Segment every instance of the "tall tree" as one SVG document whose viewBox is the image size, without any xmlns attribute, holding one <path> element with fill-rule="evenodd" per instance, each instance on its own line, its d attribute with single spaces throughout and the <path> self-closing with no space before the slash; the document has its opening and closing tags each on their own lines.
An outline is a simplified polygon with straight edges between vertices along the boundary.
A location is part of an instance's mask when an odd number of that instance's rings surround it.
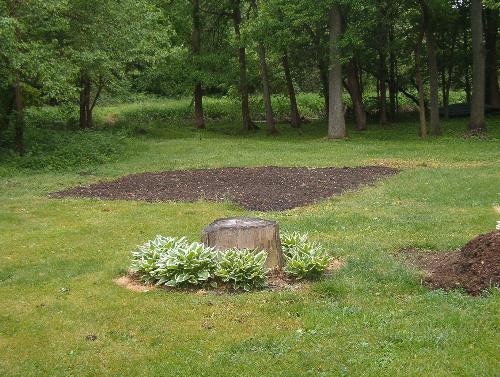
<svg viewBox="0 0 500 377">
<path fill-rule="evenodd" d="M 300 127 L 301 123 L 300 113 L 299 113 L 296 96 L 295 89 L 291 73 L 288 54 L 288 51 L 285 50 L 283 54 L 282 60 L 282 64 L 284 72 L 286 84 L 290 105 L 290 120 L 292 127 L 296 128 Z"/>
<path fill-rule="evenodd" d="M 422 41 L 424 32 L 422 31 L 419 35 L 416 42 L 415 51 L 415 77 L 417 85 L 418 95 L 419 122 L 419 137 L 426 138 L 428 133 L 427 130 L 426 118 L 425 99 L 425 93 L 423 80 L 420 60 L 421 60 Z"/>
<path fill-rule="evenodd" d="M 366 120 L 367 122 L 365 107 L 364 109 L 363 98 L 362 93 L 359 81 L 359 75 L 357 62 L 354 57 L 346 64 L 347 78 L 347 88 L 349 92 L 353 105 L 356 122 L 357 130 L 361 131 L 366 130 Z"/>
<path fill-rule="evenodd" d="M 201 27 L 200 4 L 200 0 L 192 0 L 192 20 L 193 24 L 192 35 L 192 51 L 196 67 L 199 63 L 198 60 L 200 55 L 201 49 Z M 205 125 L 203 109 L 203 90 L 201 81 L 199 79 L 195 81 L 194 90 L 194 97 L 195 119 L 195 124 L 196 128 L 200 129 L 205 128 Z"/>
<path fill-rule="evenodd" d="M 485 30 L 486 65 L 486 103 L 496 108 L 500 108 L 500 93 L 498 77 L 498 56 L 497 41 L 498 31 L 500 24 L 499 20 L 500 16 L 500 12 L 498 8 L 494 8 L 490 7 L 485 10 L 486 19 Z"/>
<path fill-rule="evenodd" d="M 238 46 L 239 78 L 239 83 L 241 99 L 241 103 L 243 126 L 243 130 L 248 131 L 256 128 L 251 119 L 249 103 L 249 93 L 247 79 L 246 49 L 241 37 L 241 25 L 242 21 L 241 8 L 241 4 L 240 0 L 231 0 L 232 11 L 231 15 L 232 15 L 234 29 Z"/>
<path fill-rule="evenodd" d="M 342 64 L 340 58 L 340 53 L 339 42 L 341 37 L 342 25 L 341 9 L 339 5 L 333 5 L 329 13 L 329 25 L 330 31 L 329 44 L 330 52 L 329 89 L 329 106 L 328 129 L 328 138 L 341 139 L 347 136 L 344 113 L 344 109 L 342 95 Z"/>
<path fill-rule="evenodd" d="M 266 48 L 264 44 L 264 38 L 257 34 L 257 50 L 259 58 L 262 85 L 263 89 L 263 98 L 265 111 L 265 115 L 267 128 L 267 133 L 270 135 L 278 133 L 275 122 L 274 117 L 272 105 L 271 92 L 271 88 L 269 74 L 269 70 L 266 57 Z M 252 6 L 255 12 L 255 18 L 258 19 L 259 17 L 258 13 L 259 13 L 258 7 L 257 0 L 252 0 Z"/>
<path fill-rule="evenodd" d="M 470 122 L 469 125 L 470 130 L 477 131 L 484 130 L 485 128 L 484 104 L 485 100 L 485 51 L 483 38 L 482 5 L 482 0 L 471 0 L 471 26 L 472 42 L 473 64 L 473 75 L 472 96 Z"/>
<path fill-rule="evenodd" d="M 431 18 L 431 11 L 427 2 L 427 0 L 419 0 L 422 10 L 424 34 L 427 46 L 428 64 L 430 83 L 430 133 L 433 135 L 440 135 L 441 133 L 439 118 L 439 77 L 437 61 L 437 50 L 435 42 L 433 26 L 433 21 Z"/>
</svg>

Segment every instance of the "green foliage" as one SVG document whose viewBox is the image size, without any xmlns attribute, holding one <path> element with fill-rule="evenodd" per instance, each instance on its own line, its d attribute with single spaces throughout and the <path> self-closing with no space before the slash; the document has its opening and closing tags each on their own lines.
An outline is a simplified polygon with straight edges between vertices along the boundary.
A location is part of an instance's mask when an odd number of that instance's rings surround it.
<svg viewBox="0 0 500 377">
<path fill-rule="evenodd" d="M 170 287 L 177 287 L 189 285 L 199 285 L 207 281 L 213 277 L 216 266 L 215 250 L 197 242 L 189 244 L 184 242 L 180 242 L 165 250 L 157 261 L 157 268 L 154 273 L 158 280 L 157 282 L 158 286 L 163 284 Z"/>
<path fill-rule="evenodd" d="M 266 251 L 261 251 L 245 249 L 230 249 L 225 251 L 219 252 L 219 256 L 216 274 L 223 281 L 232 285 L 236 289 L 242 289 L 249 292 L 252 289 L 261 288 L 266 285 L 266 277 L 267 269 L 265 266 L 267 255 Z"/>
<path fill-rule="evenodd" d="M 140 277 L 145 282 L 149 284 L 158 281 L 158 276 L 156 272 L 158 267 L 158 263 L 163 254 L 168 250 L 177 249 L 180 247 L 185 247 L 187 243 L 185 238 L 163 237 L 165 236 L 158 235 L 155 239 L 147 242 L 139 247 L 137 251 L 132 252 L 132 263 L 130 269 Z"/>
<path fill-rule="evenodd" d="M 320 244 L 309 242 L 307 234 L 294 233 L 286 233 L 281 236 L 281 240 L 285 259 L 285 271 L 291 276 L 299 280 L 304 279 L 317 279 L 323 274 L 327 267 L 330 259 L 328 254 Z"/>
<path fill-rule="evenodd" d="M 2 159 L 5 164 L 15 169 L 25 170 L 44 171 L 84 170 L 108 162 L 114 161 L 123 153 L 123 146 L 122 139 L 117 135 L 89 130 L 83 131 L 60 131 L 32 128 L 26 131 L 26 153 L 22 156 L 13 155 L 3 148 Z"/>
<path fill-rule="evenodd" d="M 243 289 L 247 291 L 265 286 L 267 270 L 265 264 L 267 252 L 243 249 L 232 249 L 219 252 L 198 242 L 188 243 L 185 237 L 177 238 L 158 235 L 155 239 L 147 242 L 132 253 L 131 271 L 138 275 L 141 280 L 149 284 L 163 285 L 173 287 L 197 286 L 218 278 L 229 284 L 235 289 Z"/>
</svg>

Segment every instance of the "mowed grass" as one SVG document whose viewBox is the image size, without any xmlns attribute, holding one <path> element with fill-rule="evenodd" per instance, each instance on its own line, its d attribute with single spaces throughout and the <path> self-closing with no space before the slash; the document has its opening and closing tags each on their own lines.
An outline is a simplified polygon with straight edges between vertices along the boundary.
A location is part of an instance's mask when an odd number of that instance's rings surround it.
<svg viewBox="0 0 500 377">
<path fill-rule="evenodd" d="M 78 172 L 8 174 L 0 180 L 0 376 L 241 376 L 498 376 L 500 372 L 500 295 L 497 290 L 477 299 L 458 292 L 431 291 L 421 286 L 419 272 L 403 263 L 396 251 L 409 246 L 438 250 L 456 249 L 476 235 L 490 231 L 500 217 L 493 209 L 500 204 L 500 117 L 488 118 L 490 131 L 488 140 L 463 139 L 466 120 L 443 122 L 444 136 L 421 141 L 416 135 L 417 124 L 410 121 L 382 128 L 374 124 L 366 134 L 352 131 L 348 141 L 325 141 L 326 125 L 321 122 L 305 125 L 300 132 L 281 124 L 282 135 L 270 138 L 261 133 L 240 135 L 237 124 L 213 123 L 206 131 L 196 132 L 185 126 L 154 123 L 144 126 L 148 134 L 126 139 L 126 154 L 117 162 Z M 262 216 L 279 221 L 281 229 L 308 232 L 312 239 L 323 243 L 347 264 L 330 278 L 298 291 L 216 295 L 212 294 L 172 293 L 156 290 L 140 294 L 117 286 L 112 280 L 126 271 L 132 248 L 157 234 L 183 236 L 198 241 L 202 228 L 216 218 L 241 215 Z M 228 166 L 355 166 L 380 164 L 401 168 L 401 173 L 372 186 L 310 206 L 279 213 L 249 213 L 231 203 L 152 203 L 82 199 L 53 200 L 46 197 L 50 191 L 138 172 Z M 89 335 L 97 336 L 95 341 L 85 339 Z"/>
</svg>

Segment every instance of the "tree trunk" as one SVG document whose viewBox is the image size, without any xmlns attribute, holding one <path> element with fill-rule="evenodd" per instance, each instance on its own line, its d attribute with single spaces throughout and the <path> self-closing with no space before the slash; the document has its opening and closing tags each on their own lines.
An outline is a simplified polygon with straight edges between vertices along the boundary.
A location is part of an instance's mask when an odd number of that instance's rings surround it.
<svg viewBox="0 0 500 377">
<path fill-rule="evenodd" d="M 216 248 L 218 250 L 225 250 L 230 248 L 263 250 L 267 251 L 268 255 L 266 262 L 267 268 L 275 268 L 282 269 L 284 261 L 279 233 L 279 226 L 275 221 L 271 221 L 255 218 L 228 218 L 218 220 L 206 227 L 202 233 L 202 240 L 205 245 Z"/>
<path fill-rule="evenodd" d="M 421 51 L 422 45 L 423 33 L 421 33 L 418 38 L 416 45 L 415 52 L 415 69 L 416 79 L 418 90 L 419 126 L 419 136 L 423 138 L 427 137 L 426 113 L 425 104 L 425 98 L 424 85 L 422 76 L 420 60 L 421 60 Z"/>
<path fill-rule="evenodd" d="M 494 9 L 486 9 L 486 28 L 485 32 L 486 62 L 486 103 L 496 108 L 500 108 L 500 92 L 498 79 L 497 58 L 497 38 L 499 23 L 499 11 Z"/>
<path fill-rule="evenodd" d="M 300 127 L 301 123 L 300 115 L 298 109 L 295 91 L 289 65 L 288 53 L 285 51 L 282 58 L 282 63 L 284 71 L 287 88 L 290 103 L 291 119 L 291 126 L 295 128 Z"/>
<path fill-rule="evenodd" d="M 329 20 L 330 25 L 329 48 L 330 63 L 329 82 L 329 106 L 328 129 L 328 138 L 341 139 L 347 137 L 342 96 L 342 66 L 339 60 L 340 54 L 338 46 L 338 42 L 341 36 L 342 27 L 340 10 L 340 6 L 333 6 L 330 11 Z"/>
<path fill-rule="evenodd" d="M 449 120 L 449 110 L 447 94 L 447 87 L 446 70 L 444 66 L 441 69 L 441 86 L 442 96 L 443 116 L 445 120 Z"/>
<path fill-rule="evenodd" d="M 329 113 L 329 102 L 330 104 L 329 97 L 329 71 L 328 64 L 322 57 L 318 62 L 318 66 L 320 75 L 320 79 L 322 84 L 322 90 L 324 99 L 325 107 L 325 113 L 328 119 Z"/>
<path fill-rule="evenodd" d="M 390 114 L 391 120 L 395 121 L 396 119 L 398 109 L 397 108 L 397 76 L 396 57 L 394 51 L 394 32 L 393 27 L 390 28 L 389 39 L 390 44 L 389 53 L 389 88 L 390 110 Z"/>
<path fill-rule="evenodd" d="M 15 147 L 18 154 L 22 156 L 24 153 L 24 111 L 23 96 L 21 84 L 19 80 L 17 80 L 14 86 L 14 98 L 15 120 Z"/>
<path fill-rule="evenodd" d="M 256 128 L 251 119 L 249 104 L 249 98 L 247 81 L 246 60 L 246 50 L 242 45 L 240 30 L 241 19 L 240 0 L 232 0 L 233 10 L 233 22 L 237 41 L 240 46 L 238 50 L 239 70 L 239 77 L 241 100 L 243 127 L 244 131 L 254 130 Z"/>
<path fill-rule="evenodd" d="M 482 9 L 482 0 L 471 0 L 471 25 L 472 39 L 473 61 L 473 87 L 471 107 L 471 112 L 469 128 L 476 131 L 485 129 L 484 103 L 485 95 L 485 50 L 483 40 Z"/>
<path fill-rule="evenodd" d="M 258 52 L 261 69 L 261 76 L 263 88 L 263 96 L 267 128 L 267 133 L 271 135 L 272 134 L 277 134 L 278 132 L 276 127 L 273 113 L 271 95 L 271 91 L 269 77 L 268 65 L 267 65 L 265 48 L 263 42 L 259 41 L 258 46 Z"/>
<path fill-rule="evenodd" d="M 192 0 L 192 19 L 193 23 L 192 38 L 192 50 L 195 61 L 196 68 L 198 68 L 199 63 L 197 60 L 200 54 L 201 50 L 201 31 L 200 8 L 200 0 Z M 197 81 L 194 88 L 194 98 L 195 120 L 195 125 L 197 129 L 205 128 L 204 116 L 203 111 L 203 93 L 202 86 L 201 82 Z"/>
<path fill-rule="evenodd" d="M 427 4 L 425 0 L 420 0 L 420 2 L 422 9 L 424 34 L 426 39 L 428 56 L 428 65 L 430 81 L 430 127 L 432 135 L 441 135 L 439 120 L 439 76 L 437 62 L 437 55 L 435 42 L 432 27 L 431 28 L 430 12 Z"/>
<path fill-rule="evenodd" d="M 81 129 L 92 128 L 92 111 L 90 103 L 91 95 L 91 81 L 89 75 L 82 71 L 80 78 L 80 117 L 79 121 Z"/>
<path fill-rule="evenodd" d="M 386 59 L 385 54 L 381 50 L 379 53 L 379 83 L 380 87 L 379 108 L 379 121 L 381 125 L 387 124 L 387 105 L 386 82 Z"/>
<path fill-rule="evenodd" d="M 449 118 L 449 95 L 451 87 L 453 76 L 453 71 L 455 59 L 455 53 L 457 41 L 457 27 L 455 26 L 453 31 L 451 49 L 448 62 L 446 69 L 443 67 L 444 75 L 444 84 L 443 97 L 444 117 L 447 121 Z"/>
<path fill-rule="evenodd" d="M 356 122 L 357 130 L 361 131 L 366 130 L 366 112 L 364 107 L 362 95 L 359 83 L 356 60 L 354 58 L 346 65 L 347 73 L 347 86 L 353 105 Z"/>
</svg>

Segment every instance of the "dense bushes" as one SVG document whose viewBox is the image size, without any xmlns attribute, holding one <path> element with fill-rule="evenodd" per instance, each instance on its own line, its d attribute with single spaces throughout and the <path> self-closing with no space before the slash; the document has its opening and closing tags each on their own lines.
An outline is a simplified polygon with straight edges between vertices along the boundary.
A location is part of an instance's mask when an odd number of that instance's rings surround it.
<svg viewBox="0 0 500 377">
<path fill-rule="evenodd" d="M 84 169 L 107 162 L 114 161 L 120 154 L 123 148 L 120 137 L 112 134 L 92 131 L 58 131 L 45 129 L 31 128 L 26 131 L 26 151 L 24 156 L 20 157 L 11 153 L 5 148 L 1 158 L 4 163 L 16 169 L 24 169 L 40 171 L 44 170 L 51 171 Z"/>
<path fill-rule="evenodd" d="M 158 236 L 154 240 L 148 241 L 132 253 L 132 261 L 130 269 L 135 274 L 144 282 L 149 284 L 164 285 L 170 287 L 198 286 L 206 284 L 217 285 L 217 281 L 225 283 L 235 289 L 242 289 L 246 291 L 266 287 L 268 270 L 265 266 L 267 255 L 265 251 L 242 249 L 231 249 L 223 251 L 219 251 L 196 242 L 189 244 L 185 238 L 178 238 Z M 319 244 L 309 242 L 306 235 L 292 233 L 283 235 L 282 241 L 286 262 L 285 270 L 291 278 L 298 280 L 319 278 L 328 267 L 329 257 Z"/>
</svg>

